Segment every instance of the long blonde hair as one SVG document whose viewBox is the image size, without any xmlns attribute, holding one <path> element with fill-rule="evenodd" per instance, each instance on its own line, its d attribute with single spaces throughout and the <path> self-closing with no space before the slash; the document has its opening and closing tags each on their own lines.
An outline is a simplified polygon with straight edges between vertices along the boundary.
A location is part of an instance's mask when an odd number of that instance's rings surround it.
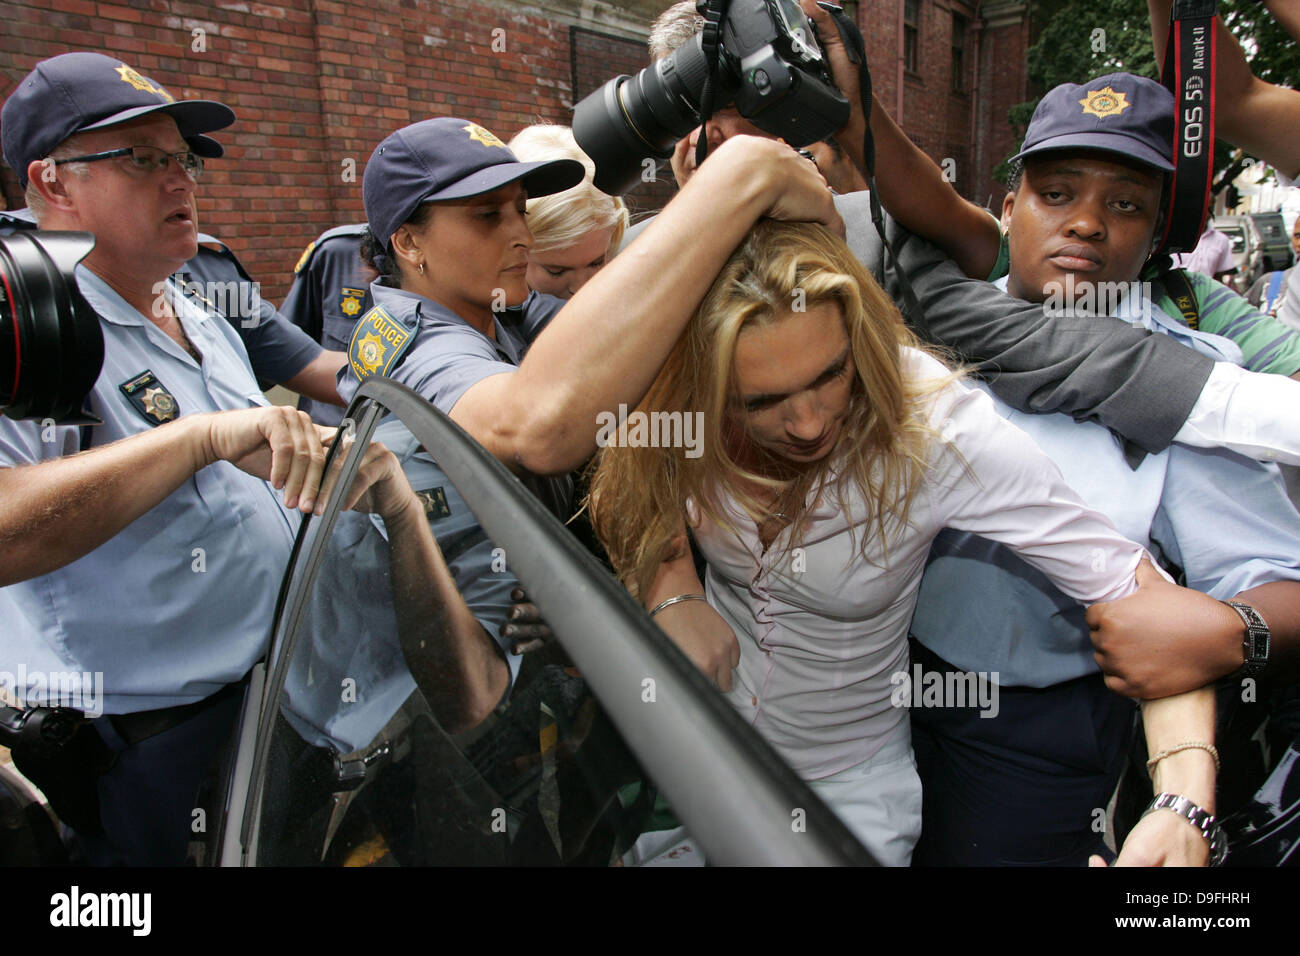
<svg viewBox="0 0 1300 956">
<path fill-rule="evenodd" d="M 627 447 L 624 440 L 609 441 L 596 460 L 589 498 L 593 524 L 624 584 L 637 596 L 646 592 L 660 563 L 678 554 L 685 502 L 691 500 L 715 523 L 735 529 L 722 503 L 729 498 L 759 523 L 772 511 L 750 491 L 756 485 L 786 496 L 800 507 L 810 494 L 833 494 L 842 510 L 849 512 L 852 485 L 859 491 L 870 513 L 850 520 L 851 526 L 866 517 L 862 551 L 874 537 L 887 542 L 891 528 L 905 524 L 915 491 L 923 477 L 932 433 L 919 400 L 951 379 L 913 381 L 903 373 L 901 346 L 920 347 L 892 302 L 842 241 L 820 225 L 761 221 L 724 266 L 637 411 L 703 413 L 704 435 L 693 459 L 680 448 Z M 738 337 L 745 328 L 779 321 L 790 314 L 795 301 L 808 306 L 834 301 L 842 311 L 854 366 L 848 410 L 835 447 L 824 458 L 802 467 L 770 455 L 760 473 L 738 461 L 738 446 L 756 449 L 726 412 L 734 390 L 733 362 Z M 829 482 L 833 461 L 839 479 Z"/>
</svg>

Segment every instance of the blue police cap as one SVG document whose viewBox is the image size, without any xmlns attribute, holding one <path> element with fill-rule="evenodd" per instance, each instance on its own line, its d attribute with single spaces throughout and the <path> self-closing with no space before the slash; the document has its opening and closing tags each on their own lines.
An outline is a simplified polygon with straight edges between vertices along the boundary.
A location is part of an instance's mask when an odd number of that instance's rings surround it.
<svg viewBox="0 0 1300 956">
<path fill-rule="evenodd" d="M 462 199 L 480 195 L 521 180 L 530 197 L 553 194 L 578 184 L 585 174 L 581 162 L 566 159 L 520 163 L 505 143 L 485 128 L 464 119 L 441 117 L 418 122 L 392 133 L 374 149 L 363 175 L 363 198 L 370 229 L 377 239 L 387 245 L 398 228 L 409 220 L 423 202 Z"/>
<path fill-rule="evenodd" d="M 219 157 L 224 153 L 220 143 L 201 134 L 230 126 L 235 120 L 235 113 L 226 105 L 212 100 L 176 100 L 166 89 L 119 60 L 94 52 L 73 52 L 41 61 L 22 81 L 6 101 L 0 115 L 0 136 L 5 160 L 15 172 L 23 188 L 27 185 L 27 168 L 31 162 L 48 156 L 59 144 L 77 132 L 102 128 L 154 113 L 165 113 L 173 118 L 191 150 L 204 157 Z"/>
<path fill-rule="evenodd" d="M 1034 112 L 1021 150 L 1012 160 L 1019 159 L 1045 151 L 1086 149 L 1118 153 L 1166 172 L 1173 171 L 1172 156 L 1174 102 L 1172 94 L 1157 81 L 1127 73 L 1113 73 L 1080 85 L 1063 83 L 1045 95 Z"/>
</svg>

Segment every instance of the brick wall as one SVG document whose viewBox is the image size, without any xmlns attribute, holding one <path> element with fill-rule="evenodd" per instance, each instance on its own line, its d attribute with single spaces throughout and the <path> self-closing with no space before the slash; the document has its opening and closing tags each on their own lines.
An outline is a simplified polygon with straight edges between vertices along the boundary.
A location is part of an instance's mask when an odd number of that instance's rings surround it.
<svg viewBox="0 0 1300 956">
<path fill-rule="evenodd" d="M 991 18 L 984 34 L 981 51 L 978 132 L 976 146 L 976 166 L 983 179 L 981 197 L 991 195 L 994 212 L 999 212 L 1006 192 L 1005 184 L 992 178 L 992 170 L 1019 146 L 1019 141 L 1007 117 L 1009 108 L 1030 98 L 1025 64 L 1028 48 L 1032 45 L 1030 21 L 1022 13 L 1018 18 L 1013 13 L 1001 18 Z"/>
<path fill-rule="evenodd" d="M 937 164 L 949 159 L 959 193 L 982 205 L 991 198 L 996 207 L 1001 202 L 1001 192 L 991 186 L 990 172 L 1005 155 L 1013 137 L 1005 115 L 1009 106 L 1024 99 L 1025 55 L 1029 30 L 1017 3 L 1000 0 L 996 3 L 955 0 L 921 0 L 917 71 L 904 70 L 902 28 L 904 0 L 877 0 L 863 5 L 859 17 L 865 38 L 875 93 L 882 106 Z M 954 13 L 968 21 L 965 48 L 966 77 L 965 92 L 953 91 L 952 26 Z M 984 18 L 991 7 L 998 17 L 988 25 Z"/>
<path fill-rule="evenodd" d="M 213 97 L 229 104 L 240 117 L 235 126 L 216 135 L 227 147 L 227 157 L 210 163 L 200 190 L 200 226 L 227 241 L 261 282 L 267 297 L 279 302 L 287 290 L 292 268 L 304 245 L 328 226 L 364 219 L 360 178 L 372 148 L 393 129 L 431 115 L 459 115 L 478 121 L 506 139 L 524 125 L 541 120 L 567 124 L 573 101 L 574 60 L 570 24 L 520 11 L 517 5 L 457 0 L 372 0 L 364 5 L 327 0 L 197 3 L 184 0 L 56 0 L 58 10 L 44 9 L 44 0 L 7 0 L 0 8 L 0 99 L 41 59 L 81 48 L 109 53 L 167 86 L 177 98 Z M 1 184 L 10 207 L 24 204 L 11 171 L 4 169 Z M 627 61 L 641 41 L 612 37 L 605 46 L 622 48 Z"/>
<path fill-rule="evenodd" d="M 58 10 L 44 9 L 47 0 L 7 0 L 0 8 L 0 98 L 40 59 L 80 48 L 112 54 L 166 85 L 177 97 L 210 97 L 229 103 L 240 117 L 237 125 L 217 135 L 228 146 L 227 158 L 211 163 L 200 191 L 200 223 L 238 251 L 275 302 L 287 291 L 290 271 L 304 245 L 326 227 L 364 218 L 359 181 L 374 144 L 395 128 L 432 115 L 463 115 L 506 137 L 538 119 L 567 124 L 573 103 L 613 74 L 635 72 L 647 63 L 642 40 L 632 31 L 613 36 L 609 22 L 582 19 L 590 9 L 608 18 L 612 5 L 547 3 L 548 13 L 502 0 L 313 0 L 191 2 L 187 0 L 55 0 Z M 859 8 L 877 97 L 934 160 L 954 159 L 957 188 L 978 202 L 1002 197 L 988 173 L 1013 145 L 1005 110 L 1025 98 L 1024 59 L 1030 31 L 1012 0 L 921 0 L 920 69 L 913 75 L 902 70 L 900 25 L 904 0 L 872 0 Z M 951 21 L 954 8 L 971 18 L 967 46 L 974 76 L 970 95 L 953 94 L 951 87 Z M 628 198 L 636 209 L 658 208 L 673 192 L 666 175 L 657 183 L 637 188 Z M 11 172 L 0 168 L 0 186 L 10 207 L 23 204 Z M 628 21 L 648 26 L 652 9 L 666 4 L 627 4 Z M 978 44 L 979 16 L 995 11 Z"/>
</svg>

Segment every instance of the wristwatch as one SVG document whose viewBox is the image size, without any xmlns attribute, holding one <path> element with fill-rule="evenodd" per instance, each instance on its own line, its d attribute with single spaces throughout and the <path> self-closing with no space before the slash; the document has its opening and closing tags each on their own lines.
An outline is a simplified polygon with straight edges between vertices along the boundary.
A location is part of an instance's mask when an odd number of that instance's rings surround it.
<svg viewBox="0 0 1300 956">
<path fill-rule="evenodd" d="M 1199 829 L 1210 845 L 1209 866 L 1220 866 L 1226 858 L 1228 851 L 1226 838 L 1220 826 L 1213 816 L 1184 796 L 1163 792 L 1156 796 L 1143 814 L 1143 816 L 1157 809 L 1168 809 L 1185 818 Z"/>
<path fill-rule="evenodd" d="M 1270 646 L 1270 632 L 1268 626 L 1260 614 L 1250 605 L 1235 601 L 1222 602 L 1233 608 L 1241 616 L 1246 628 L 1246 634 L 1243 640 L 1243 649 L 1244 663 L 1234 676 L 1257 678 L 1261 675 L 1268 661 Z"/>
</svg>

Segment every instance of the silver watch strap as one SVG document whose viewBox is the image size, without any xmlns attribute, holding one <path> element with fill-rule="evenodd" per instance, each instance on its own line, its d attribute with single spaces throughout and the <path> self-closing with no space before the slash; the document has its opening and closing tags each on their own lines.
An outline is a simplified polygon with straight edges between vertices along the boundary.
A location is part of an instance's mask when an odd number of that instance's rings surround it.
<svg viewBox="0 0 1300 956">
<path fill-rule="evenodd" d="M 1220 866 L 1227 857 L 1227 841 L 1222 829 L 1213 816 L 1186 797 L 1167 792 L 1157 794 L 1142 816 L 1158 809 L 1168 809 L 1183 817 L 1197 827 L 1210 845 L 1209 866 Z"/>
<path fill-rule="evenodd" d="M 1248 604 L 1235 601 L 1224 601 L 1223 603 L 1234 609 L 1241 618 L 1246 628 L 1246 634 L 1243 640 L 1243 664 L 1236 674 L 1245 677 L 1258 678 L 1266 667 L 1270 651 L 1270 631 L 1267 624 L 1257 610 Z"/>
</svg>

